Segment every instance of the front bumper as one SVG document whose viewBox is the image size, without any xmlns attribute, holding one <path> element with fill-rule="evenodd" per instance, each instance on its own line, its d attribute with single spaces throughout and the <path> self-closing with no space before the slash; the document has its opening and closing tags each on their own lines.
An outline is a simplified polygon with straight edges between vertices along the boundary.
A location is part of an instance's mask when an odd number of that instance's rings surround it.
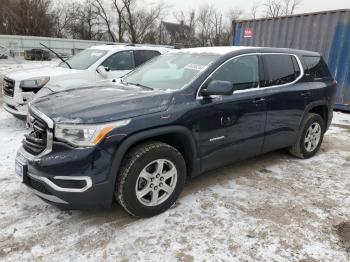
<svg viewBox="0 0 350 262">
<path fill-rule="evenodd" d="M 34 193 L 45 201 L 64 209 L 92 209 L 107 208 L 112 205 L 115 186 L 115 177 L 109 176 L 109 166 L 104 166 L 103 163 L 107 163 L 101 154 L 93 149 L 72 149 L 64 145 L 60 145 L 61 149 L 55 154 L 51 153 L 40 158 L 29 156 L 22 146 L 17 153 L 16 162 L 23 164 L 23 183 L 31 189 Z M 70 150 L 70 155 L 66 152 Z"/>
<path fill-rule="evenodd" d="M 12 96 L 6 94 L 4 90 L 2 91 L 4 103 L 4 108 L 6 111 L 10 113 L 17 118 L 23 120 L 25 120 L 26 116 L 28 112 L 28 104 L 33 98 L 35 94 L 32 92 L 19 92 L 18 82 L 15 82 L 15 84 Z"/>
<path fill-rule="evenodd" d="M 25 120 L 27 115 L 27 110 L 23 111 L 20 111 L 16 109 L 16 107 L 6 104 L 6 100 L 3 106 L 4 109 L 11 114 L 17 118 L 21 120 Z"/>
</svg>

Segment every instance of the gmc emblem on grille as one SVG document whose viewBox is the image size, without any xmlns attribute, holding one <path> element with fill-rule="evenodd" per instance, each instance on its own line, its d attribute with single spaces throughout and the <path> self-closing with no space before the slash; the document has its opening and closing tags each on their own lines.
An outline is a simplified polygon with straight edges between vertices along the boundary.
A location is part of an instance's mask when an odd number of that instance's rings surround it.
<svg viewBox="0 0 350 262">
<path fill-rule="evenodd" d="M 34 118 L 32 116 L 28 115 L 27 114 L 26 123 L 26 128 L 28 129 L 33 128 L 33 124 Z"/>
</svg>

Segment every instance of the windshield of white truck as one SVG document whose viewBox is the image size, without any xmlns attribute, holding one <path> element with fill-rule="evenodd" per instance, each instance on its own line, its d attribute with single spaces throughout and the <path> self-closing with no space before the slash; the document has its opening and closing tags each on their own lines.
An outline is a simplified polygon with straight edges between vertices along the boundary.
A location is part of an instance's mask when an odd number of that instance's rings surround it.
<svg viewBox="0 0 350 262">
<path fill-rule="evenodd" d="M 107 53 L 107 51 L 95 49 L 87 49 L 83 51 L 74 56 L 67 60 L 67 61 L 72 68 L 72 69 L 83 70 L 87 69 L 98 60 Z M 67 64 L 62 62 L 59 66 L 62 67 L 68 68 Z"/>
</svg>

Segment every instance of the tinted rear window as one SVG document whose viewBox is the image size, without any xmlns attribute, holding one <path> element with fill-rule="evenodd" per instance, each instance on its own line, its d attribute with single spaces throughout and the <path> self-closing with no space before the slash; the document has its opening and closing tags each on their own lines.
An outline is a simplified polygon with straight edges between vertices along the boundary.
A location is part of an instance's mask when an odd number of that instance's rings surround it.
<svg viewBox="0 0 350 262">
<path fill-rule="evenodd" d="M 318 79 L 331 77 L 331 75 L 326 64 L 322 58 L 323 57 L 315 56 L 304 56 L 303 58 L 305 63 L 307 67 L 307 75 L 310 75 L 310 77 L 316 80 Z"/>
<path fill-rule="evenodd" d="M 264 66 L 267 76 L 266 74 L 267 80 L 266 78 L 265 86 L 271 86 L 287 84 L 292 82 L 296 80 L 300 76 L 301 72 L 299 65 L 295 57 L 291 55 L 277 54 L 271 54 L 267 55 L 264 55 Z"/>
<path fill-rule="evenodd" d="M 160 55 L 160 53 L 156 51 L 150 50 L 137 50 L 133 52 L 135 53 L 134 54 L 135 64 L 136 67 L 142 64 L 155 57 L 156 56 Z"/>
</svg>

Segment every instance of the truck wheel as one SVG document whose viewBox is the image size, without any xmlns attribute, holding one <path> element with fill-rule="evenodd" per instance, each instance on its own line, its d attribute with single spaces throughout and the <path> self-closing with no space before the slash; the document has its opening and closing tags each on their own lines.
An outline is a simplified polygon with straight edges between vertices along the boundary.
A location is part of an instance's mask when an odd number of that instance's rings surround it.
<svg viewBox="0 0 350 262">
<path fill-rule="evenodd" d="M 290 149 L 290 153 L 295 156 L 299 158 L 305 159 L 313 157 L 318 151 L 322 143 L 325 130 L 325 124 L 323 119 L 319 114 L 309 113 L 305 118 L 302 125 L 296 142 Z"/>
<path fill-rule="evenodd" d="M 141 217 L 150 217 L 161 213 L 167 210 L 173 205 L 183 189 L 186 177 L 186 167 L 184 159 L 178 150 L 167 144 L 160 142 L 146 142 L 135 147 L 128 153 L 123 161 L 117 181 L 115 196 L 120 205 L 129 213 L 134 216 Z"/>
</svg>

